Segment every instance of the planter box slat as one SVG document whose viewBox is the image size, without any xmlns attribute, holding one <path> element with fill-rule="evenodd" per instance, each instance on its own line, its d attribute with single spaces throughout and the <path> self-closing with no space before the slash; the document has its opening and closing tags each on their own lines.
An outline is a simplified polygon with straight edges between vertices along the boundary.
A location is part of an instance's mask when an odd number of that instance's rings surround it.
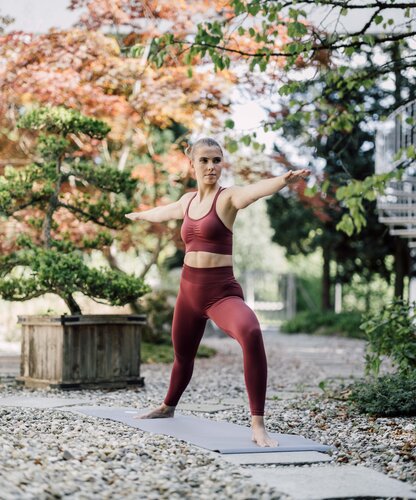
<svg viewBox="0 0 416 500">
<path fill-rule="evenodd" d="M 22 326 L 22 347 L 20 376 L 16 379 L 30 387 L 42 387 L 46 385 L 65 388 L 80 387 L 121 387 L 132 384 L 144 386 L 144 378 L 140 376 L 140 346 L 142 325 L 146 324 L 146 315 L 82 315 L 78 316 L 47 317 L 43 316 L 21 316 L 18 321 Z"/>
</svg>

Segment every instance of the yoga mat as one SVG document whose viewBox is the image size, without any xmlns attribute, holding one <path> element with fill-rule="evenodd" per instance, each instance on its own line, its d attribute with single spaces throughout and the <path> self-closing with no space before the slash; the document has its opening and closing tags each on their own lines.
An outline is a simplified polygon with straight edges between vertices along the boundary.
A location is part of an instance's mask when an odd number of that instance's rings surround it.
<svg viewBox="0 0 416 500">
<path fill-rule="evenodd" d="M 276 447 L 261 447 L 251 440 L 251 428 L 223 421 L 218 421 L 194 416 L 182 415 L 176 411 L 174 418 L 140 419 L 133 419 L 134 416 L 150 412 L 153 408 L 108 407 L 102 406 L 71 406 L 61 410 L 72 411 L 90 416 L 104 418 L 120 422 L 136 428 L 158 434 L 168 435 L 197 446 L 224 454 L 245 453 L 303 451 L 313 451 L 328 452 L 336 448 L 322 444 L 298 435 L 268 432 L 269 435 L 275 437 L 280 445 Z"/>
</svg>

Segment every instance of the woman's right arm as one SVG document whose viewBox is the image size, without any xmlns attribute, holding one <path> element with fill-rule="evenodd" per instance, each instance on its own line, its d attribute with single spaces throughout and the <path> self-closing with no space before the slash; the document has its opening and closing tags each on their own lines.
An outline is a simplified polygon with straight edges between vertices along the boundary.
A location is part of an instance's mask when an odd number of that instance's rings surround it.
<svg viewBox="0 0 416 500">
<path fill-rule="evenodd" d="M 124 215 L 128 218 L 132 220 L 145 220 L 151 222 L 164 222 L 173 219 L 183 219 L 184 215 L 183 203 L 187 198 L 187 192 L 177 201 L 166 205 L 155 207 L 151 209 L 139 212 L 132 212 Z"/>
</svg>

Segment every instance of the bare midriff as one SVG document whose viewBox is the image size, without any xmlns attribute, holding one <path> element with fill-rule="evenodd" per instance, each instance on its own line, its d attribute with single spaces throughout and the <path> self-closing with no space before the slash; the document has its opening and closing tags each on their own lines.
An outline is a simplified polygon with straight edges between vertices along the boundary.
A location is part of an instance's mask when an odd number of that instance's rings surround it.
<svg viewBox="0 0 416 500">
<path fill-rule="evenodd" d="M 210 267 L 233 266 L 232 255 L 212 253 L 213 252 L 199 251 L 190 251 L 185 254 L 184 263 L 190 266 L 195 267 Z"/>
</svg>

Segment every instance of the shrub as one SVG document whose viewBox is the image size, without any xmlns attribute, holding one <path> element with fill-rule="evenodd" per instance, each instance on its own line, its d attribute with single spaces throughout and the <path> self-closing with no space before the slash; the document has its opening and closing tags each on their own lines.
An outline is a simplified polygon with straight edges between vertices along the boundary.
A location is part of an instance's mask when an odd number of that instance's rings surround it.
<svg viewBox="0 0 416 500">
<path fill-rule="evenodd" d="M 337 313 L 330 311 L 323 312 L 319 311 L 315 312 L 306 311 L 297 314 L 295 317 L 282 323 L 281 330 L 287 333 L 307 333 L 325 335 L 332 335 L 337 334 L 350 337 L 359 338 L 365 338 L 365 334 L 360 330 L 359 326 L 362 321 L 362 313 L 355 311 L 348 311 Z"/>
<path fill-rule="evenodd" d="M 395 416 L 416 416 L 416 371 L 408 374 L 402 373 L 389 374 L 375 379 L 357 381 L 353 384 L 351 393 L 349 397 L 350 401 L 356 404 L 359 411 L 376 416 L 394 417 Z"/>
<path fill-rule="evenodd" d="M 357 381 L 353 386 L 349 399 L 356 404 L 359 411 L 378 416 L 407 416 L 416 415 L 416 337 L 414 323 L 415 315 L 410 313 L 410 305 L 399 298 L 395 298 L 391 303 L 382 308 L 380 312 L 365 314 L 360 328 L 365 332 L 368 342 L 366 348 L 366 365 L 365 370 L 367 375 L 371 373 L 376 377 L 379 373 L 383 355 L 389 357 L 398 370 L 396 374 L 391 374 L 368 380 Z"/>
<path fill-rule="evenodd" d="M 415 314 L 409 314 L 410 305 L 397 297 L 389 304 L 382 308 L 380 312 L 376 314 L 373 313 L 364 315 L 364 320 L 360 327 L 365 333 L 368 340 L 366 358 L 366 373 L 378 374 L 382 360 L 381 356 L 385 355 L 391 358 L 392 363 L 397 367 L 399 372 L 404 373 L 408 373 L 416 370 L 416 335 L 414 323 L 415 318 Z"/>
</svg>

